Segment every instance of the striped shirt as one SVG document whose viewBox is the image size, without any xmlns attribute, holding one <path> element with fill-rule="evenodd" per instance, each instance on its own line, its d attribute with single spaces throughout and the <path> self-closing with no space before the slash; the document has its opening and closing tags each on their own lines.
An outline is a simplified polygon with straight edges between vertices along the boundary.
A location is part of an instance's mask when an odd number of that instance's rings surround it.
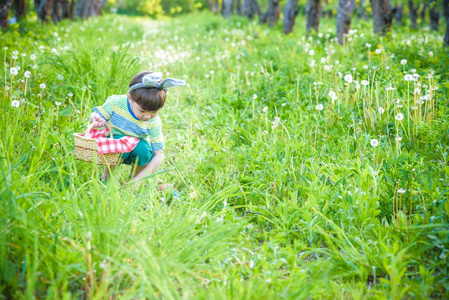
<svg viewBox="0 0 449 300">
<path fill-rule="evenodd" d="M 114 134 L 121 135 L 130 136 L 145 140 L 152 146 L 153 151 L 164 150 L 164 141 L 161 127 L 163 126 L 159 115 L 147 121 L 142 121 L 137 118 L 132 111 L 129 103 L 127 95 L 114 95 L 107 98 L 106 102 L 101 106 L 94 107 L 93 111 L 99 114 L 111 127 Z"/>
</svg>

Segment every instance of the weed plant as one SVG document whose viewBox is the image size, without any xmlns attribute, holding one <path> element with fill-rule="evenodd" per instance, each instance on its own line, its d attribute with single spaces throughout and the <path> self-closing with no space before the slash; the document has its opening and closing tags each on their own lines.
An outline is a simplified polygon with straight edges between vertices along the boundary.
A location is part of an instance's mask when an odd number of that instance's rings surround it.
<svg viewBox="0 0 449 300">
<path fill-rule="evenodd" d="M 0 148 L 0 289 L 2 298 L 236 299 L 441 298 L 449 297 L 448 168 L 448 82 L 449 56 L 442 46 L 442 29 L 435 34 L 422 27 L 420 32 L 397 27 L 390 38 L 372 36 L 370 23 L 356 22 L 342 47 L 335 41 L 333 21 L 323 20 L 322 32 L 306 38 L 300 17 L 294 33 L 285 37 L 280 28 L 271 29 L 238 16 L 228 20 L 204 12 L 161 22 L 108 15 L 84 21 L 41 26 L 24 22 L 0 36 L 4 66 L 0 71 L 1 83 Z M 184 78 L 188 87 L 171 90 L 162 115 L 166 142 L 166 160 L 160 172 L 150 177 L 138 188 L 127 183 L 129 170 L 122 166 L 107 184 L 99 182 L 102 167 L 74 159 L 73 133 L 85 131 L 92 107 L 103 103 L 108 95 L 126 93 L 129 79 L 140 70 L 162 71 L 165 77 Z M 157 192 L 157 185 L 173 183 L 178 195 L 169 190 Z"/>
</svg>

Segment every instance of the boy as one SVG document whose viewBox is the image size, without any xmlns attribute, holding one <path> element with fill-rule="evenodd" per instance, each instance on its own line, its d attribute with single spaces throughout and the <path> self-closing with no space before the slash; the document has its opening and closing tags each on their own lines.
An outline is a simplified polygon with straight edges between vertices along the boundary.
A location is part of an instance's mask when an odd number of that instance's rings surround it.
<svg viewBox="0 0 449 300">
<path fill-rule="evenodd" d="M 181 80 L 168 78 L 162 81 L 162 74 L 158 72 L 143 71 L 133 77 L 129 85 L 129 90 L 127 95 L 116 95 L 109 97 L 102 106 L 94 107 L 93 112 L 90 117 L 91 123 L 95 123 L 99 127 L 105 126 L 106 122 L 111 126 L 115 140 L 124 136 L 132 136 L 140 139 L 133 151 L 121 155 L 121 163 L 132 165 L 131 182 L 135 182 L 141 179 L 146 175 L 154 173 L 159 167 L 164 159 L 164 142 L 161 127 L 161 120 L 158 114 L 159 110 L 164 106 L 167 92 L 169 87 L 181 86 L 185 86 L 185 81 Z M 106 165 L 101 180 L 104 181 L 110 177 L 109 169 Z M 115 169 L 114 165 L 111 170 Z"/>
</svg>

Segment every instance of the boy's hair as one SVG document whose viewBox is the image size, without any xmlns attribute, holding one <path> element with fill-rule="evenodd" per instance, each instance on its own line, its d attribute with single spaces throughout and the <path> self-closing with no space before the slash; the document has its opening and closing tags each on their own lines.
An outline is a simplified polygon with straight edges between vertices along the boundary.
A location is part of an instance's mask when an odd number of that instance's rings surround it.
<svg viewBox="0 0 449 300">
<path fill-rule="evenodd" d="M 129 92 L 130 95 L 133 101 L 137 103 L 143 110 L 148 111 L 157 111 L 163 107 L 165 103 L 166 97 L 166 92 L 157 88 L 148 88 L 142 87 L 144 88 L 138 88 Z M 142 82 L 142 78 L 146 75 L 154 72 L 148 71 L 143 71 L 134 76 L 130 82 L 129 87 Z"/>
</svg>

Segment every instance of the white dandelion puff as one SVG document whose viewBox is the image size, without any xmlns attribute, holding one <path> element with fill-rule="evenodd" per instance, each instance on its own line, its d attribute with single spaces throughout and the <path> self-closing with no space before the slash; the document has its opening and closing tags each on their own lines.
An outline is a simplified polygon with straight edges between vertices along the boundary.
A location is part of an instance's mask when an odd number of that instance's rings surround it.
<svg viewBox="0 0 449 300">
<path fill-rule="evenodd" d="M 18 100 L 14 100 L 11 102 L 11 106 L 14 107 L 19 107 L 20 106 L 20 102 Z"/>
<path fill-rule="evenodd" d="M 398 113 L 395 117 L 396 120 L 399 121 L 403 120 L 404 116 L 402 113 Z"/>
<path fill-rule="evenodd" d="M 376 139 L 372 139 L 371 138 L 370 143 L 372 147 L 377 147 L 379 145 L 379 141 Z"/>
</svg>

